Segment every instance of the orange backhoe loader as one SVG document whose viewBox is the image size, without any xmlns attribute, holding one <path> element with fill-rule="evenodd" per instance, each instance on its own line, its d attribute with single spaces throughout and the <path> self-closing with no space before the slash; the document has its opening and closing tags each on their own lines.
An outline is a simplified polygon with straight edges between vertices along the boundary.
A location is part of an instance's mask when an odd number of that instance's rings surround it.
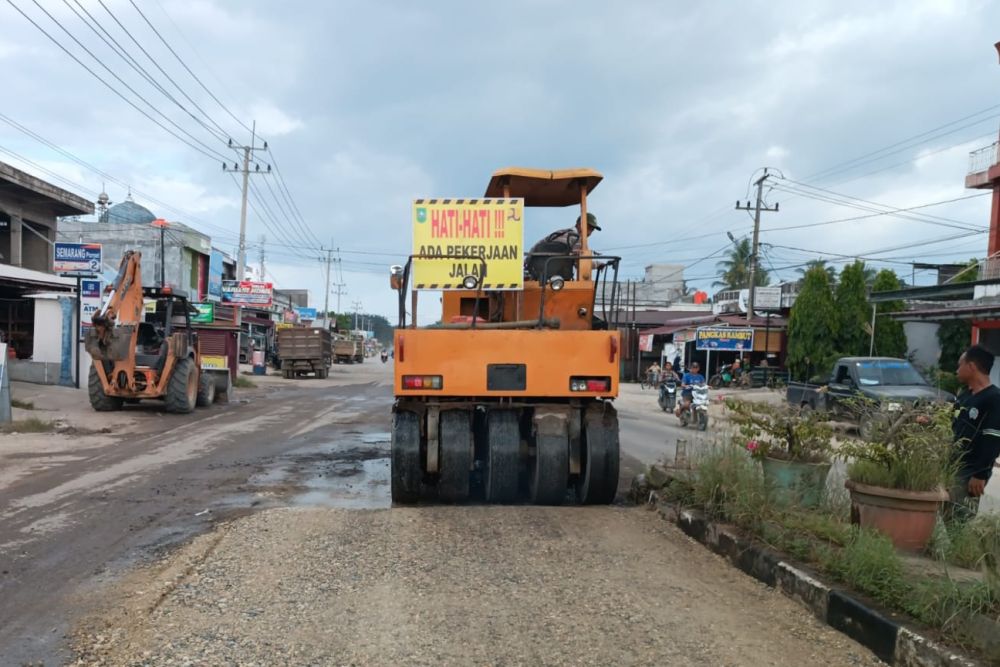
<svg viewBox="0 0 1000 667">
<path fill-rule="evenodd" d="M 210 377 L 202 378 L 200 359 L 196 333 L 192 330 L 190 320 L 192 308 L 184 294 L 174 292 L 170 287 L 143 288 L 141 280 L 141 252 L 127 250 L 121 261 L 118 273 L 100 310 L 94 314 L 85 338 L 85 346 L 93 361 L 88 383 L 89 396 L 93 409 L 100 411 L 119 410 L 125 402 L 136 402 L 141 399 L 162 399 L 168 412 L 189 413 L 198 405 L 210 403 Z M 155 302 L 155 310 L 146 314 L 145 301 Z"/>
<path fill-rule="evenodd" d="M 411 255 L 405 266 L 393 267 L 390 282 L 399 294 L 399 324 L 394 333 L 394 414 L 391 437 L 391 492 L 394 503 L 409 503 L 424 500 L 461 501 L 471 497 L 494 503 L 511 503 L 526 498 L 536 504 L 562 504 L 573 491 L 578 503 L 610 503 L 615 497 L 619 479 L 619 440 L 617 415 L 612 403 L 618 392 L 620 338 L 617 328 L 618 300 L 617 277 L 620 258 L 591 253 L 584 233 L 580 239 L 550 240 L 523 258 L 523 290 L 491 291 L 484 257 Z M 522 199 L 525 207 L 579 207 L 582 220 L 587 220 L 587 195 L 603 178 L 590 168 L 558 171 L 512 168 L 495 172 L 486 190 L 485 198 Z M 428 327 L 417 327 L 417 291 L 409 292 L 414 261 L 455 261 L 454 266 L 476 267 L 460 283 L 465 289 L 443 291 L 441 323 Z"/>
</svg>

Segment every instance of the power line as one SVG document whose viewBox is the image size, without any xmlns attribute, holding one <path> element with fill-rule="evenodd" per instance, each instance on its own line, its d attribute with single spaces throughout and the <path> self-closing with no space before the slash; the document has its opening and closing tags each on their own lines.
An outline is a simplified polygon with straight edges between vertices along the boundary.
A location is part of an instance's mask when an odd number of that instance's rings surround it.
<svg viewBox="0 0 1000 667">
<path fill-rule="evenodd" d="M 959 127 L 942 134 L 936 134 L 940 131 L 994 110 L 1000 109 L 1000 105 L 992 105 L 974 113 L 902 140 L 855 158 L 839 163 L 808 176 L 805 180 L 822 179 L 867 163 L 879 160 L 928 141 L 946 136 L 960 130 L 1000 117 L 999 113 Z M 913 146 L 903 146 L 918 139 L 922 139 Z M 884 155 L 873 160 L 867 159 L 884 152 Z M 903 147 L 891 152 L 886 152 L 901 146 Z"/>
<path fill-rule="evenodd" d="M 940 205 L 985 196 L 991 194 L 987 192 L 964 196 L 942 201 L 932 202 L 915 206 L 897 209 L 894 211 L 887 211 L 872 213 L 867 215 L 855 216 L 799 225 L 794 225 L 782 227 L 775 227 L 761 230 L 767 232 L 780 231 L 809 228 L 827 225 L 866 219 Z M 983 231 L 987 231 L 986 228 L 978 229 L 971 229 L 967 227 L 966 231 L 978 232 Z"/>
<path fill-rule="evenodd" d="M 146 57 L 181 94 L 216 128 L 210 128 L 192 113 L 185 109 L 198 123 L 217 136 L 220 140 L 227 137 L 228 133 L 181 87 L 146 49 L 139 40 L 135 38 L 129 30 L 107 6 L 103 0 L 98 0 L 99 4 L 112 19 Z M 167 97 L 183 108 L 163 87 L 156 83 L 157 88 Z M 79 0 L 74 1 L 86 12 Z"/>
<path fill-rule="evenodd" d="M 69 50 L 11 0 L 5 0 L 30 23 L 72 59 L 117 96 L 141 114 L 179 141 L 202 154 L 213 159 L 221 159 L 222 155 L 216 152 L 156 109 L 147 100 L 137 93 L 97 58 L 90 54 L 96 60 L 129 90 L 178 129 L 182 133 L 192 138 L 191 142 L 165 125 L 124 95 Z M 53 18 L 52 20 L 79 44 L 78 40 Z M 51 18 L 51 15 L 38 4 L 37 0 L 31 0 Z M 90 53 L 86 48 L 81 46 L 84 50 Z"/>
<path fill-rule="evenodd" d="M 202 81 L 193 71 L 173 48 L 152 23 L 133 0 L 129 0 L 130 3 L 143 20 L 188 73 L 215 102 L 229 115 L 238 123 L 247 130 L 251 132 L 251 129 L 231 111 L 218 98 Z"/>
</svg>

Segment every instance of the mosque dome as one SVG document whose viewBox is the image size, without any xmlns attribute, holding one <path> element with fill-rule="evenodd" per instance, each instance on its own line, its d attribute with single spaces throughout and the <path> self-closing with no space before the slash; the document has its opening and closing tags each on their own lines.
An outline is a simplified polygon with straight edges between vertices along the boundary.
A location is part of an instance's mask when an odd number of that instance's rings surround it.
<svg viewBox="0 0 1000 667">
<path fill-rule="evenodd" d="M 111 206 L 100 216 L 100 223 L 134 224 L 147 225 L 153 222 L 157 217 L 151 211 L 129 199 L 125 201 Z"/>
</svg>

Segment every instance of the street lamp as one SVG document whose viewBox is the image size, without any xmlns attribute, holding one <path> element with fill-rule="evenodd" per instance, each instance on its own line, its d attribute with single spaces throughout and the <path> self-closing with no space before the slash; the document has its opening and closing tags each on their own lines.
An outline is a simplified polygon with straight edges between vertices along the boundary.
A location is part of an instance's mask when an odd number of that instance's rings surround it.
<svg viewBox="0 0 1000 667">
<path fill-rule="evenodd" d="M 157 218 L 150 224 L 155 228 L 159 228 L 160 232 L 160 288 L 162 289 L 165 285 L 165 232 L 169 224 L 165 219 Z"/>
</svg>

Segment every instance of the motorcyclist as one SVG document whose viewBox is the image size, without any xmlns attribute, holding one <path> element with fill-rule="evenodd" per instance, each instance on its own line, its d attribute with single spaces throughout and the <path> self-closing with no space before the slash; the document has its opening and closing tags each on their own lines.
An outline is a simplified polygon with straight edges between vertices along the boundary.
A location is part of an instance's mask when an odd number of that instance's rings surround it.
<svg viewBox="0 0 1000 667">
<path fill-rule="evenodd" d="M 681 380 L 681 389 L 682 387 L 681 401 L 676 409 L 675 414 L 679 417 L 682 411 L 689 409 L 693 398 L 693 387 L 697 385 L 703 385 L 706 381 L 704 376 L 700 372 L 700 365 L 696 360 L 690 364 L 689 369 L 683 376 Z"/>
<path fill-rule="evenodd" d="M 660 374 L 660 384 L 673 380 L 675 382 L 679 384 L 681 380 L 670 361 L 665 362 L 662 370 Z"/>
</svg>

